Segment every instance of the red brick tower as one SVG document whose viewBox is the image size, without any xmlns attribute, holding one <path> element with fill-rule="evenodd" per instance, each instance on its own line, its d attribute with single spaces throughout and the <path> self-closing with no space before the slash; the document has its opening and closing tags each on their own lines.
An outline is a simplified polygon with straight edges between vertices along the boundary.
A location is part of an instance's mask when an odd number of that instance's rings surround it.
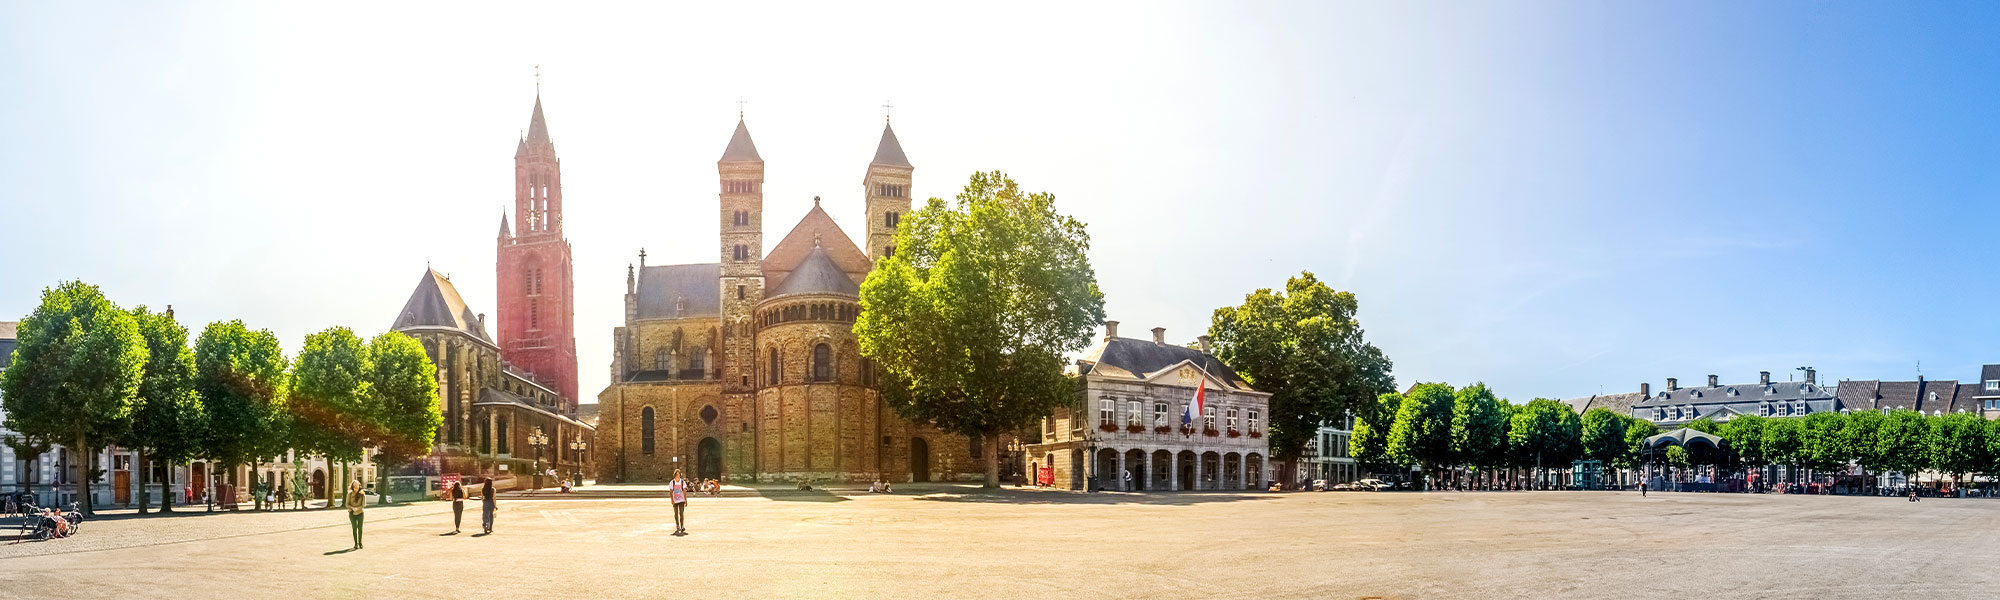
<svg viewBox="0 0 2000 600">
<path fill-rule="evenodd" d="M 572 248 L 563 235 L 561 167 L 545 122 L 538 93 L 528 131 L 518 144 L 516 156 L 516 197 L 512 232 L 504 213 L 498 237 L 497 266 L 498 340 L 502 359 L 562 394 L 563 410 L 573 413 L 577 400 L 577 357 L 573 326 Z"/>
</svg>

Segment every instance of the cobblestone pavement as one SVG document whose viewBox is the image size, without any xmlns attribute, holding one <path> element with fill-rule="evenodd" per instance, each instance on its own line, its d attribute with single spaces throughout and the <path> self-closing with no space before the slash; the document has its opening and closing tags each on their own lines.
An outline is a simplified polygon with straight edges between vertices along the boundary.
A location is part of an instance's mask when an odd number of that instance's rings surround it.
<svg viewBox="0 0 2000 600">
<path fill-rule="evenodd" d="M 827 493 L 693 499 L 688 536 L 675 538 L 668 504 L 652 498 L 531 499 L 506 501 L 494 536 L 449 535 L 448 506 L 440 503 L 370 509 L 366 550 L 349 553 L 345 517 L 337 511 L 214 515 L 96 521 L 78 538 L 0 546 L 0 597 L 458 597 L 489 592 L 567 597 L 630 598 L 950 597 L 1313 598 L 1985 598 L 2000 581 L 1989 566 L 2000 560 L 2000 501 L 1746 495 L 1579 492 L 1196 494 L 1078 494 L 1010 490 L 994 494 L 869 495 Z"/>
</svg>

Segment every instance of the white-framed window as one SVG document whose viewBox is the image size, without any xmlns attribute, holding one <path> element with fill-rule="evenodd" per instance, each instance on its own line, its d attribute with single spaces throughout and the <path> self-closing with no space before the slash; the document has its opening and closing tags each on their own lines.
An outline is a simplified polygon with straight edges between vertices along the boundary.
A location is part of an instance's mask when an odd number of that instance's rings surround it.
<svg viewBox="0 0 2000 600">
<path fill-rule="evenodd" d="M 1771 412 L 1771 406 L 1767 401 L 1759 404 L 1759 416 L 1770 416 Z"/>
<path fill-rule="evenodd" d="M 1204 426 L 1207 429 L 1214 429 L 1215 425 L 1215 417 L 1216 409 L 1212 406 L 1205 406 L 1203 410 Z"/>
<path fill-rule="evenodd" d="M 1226 423 L 1228 429 L 1233 431 L 1237 429 L 1238 421 L 1238 409 L 1232 406 L 1227 410 Z"/>
<path fill-rule="evenodd" d="M 1142 418 L 1142 403 L 1137 400 L 1128 401 L 1127 408 L 1127 425 L 1140 425 Z"/>
<path fill-rule="evenodd" d="M 1986 380 L 1984 383 L 1984 389 L 1987 391 L 2000 391 L 2000 380 Z"/>
<path fill-rule="evenodd" d="M 1255 433 L 1260 431 L 1259 415 L 1257 410 L 1251 409 L 1246 411 L 1248 431 Z"/>
<path fill-rule="evenodd" d="M 1168 404 L 1164 402 L 1157 402 L 1154 406 L 1154 427 L 1167 427 Z"/>
<path fill-rule="evenodd" d="M 1111 425 L 1114 423 L 1115 401 L 1108 399 L 1104 399 L 1100 401 L 1100 425 Z"/>
</svg>

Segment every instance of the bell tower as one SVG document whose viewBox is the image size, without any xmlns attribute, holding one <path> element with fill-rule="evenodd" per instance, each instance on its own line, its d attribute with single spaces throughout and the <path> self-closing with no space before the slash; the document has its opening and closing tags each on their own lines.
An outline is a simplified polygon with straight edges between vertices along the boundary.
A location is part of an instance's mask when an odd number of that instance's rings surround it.
<svg viewBox="0 0 2000 600">
<path fill-rule="evenodd" d="M 910 193 L 913 168 L 908 161 L 893 130 L 885 119 L 885 127 L 875 155 L 868 167 L 864 180 L 867 229 L 866 227 L 867 250 L 870 259 L 878 261 L 893 254 L 896 228 L 901 217 L 909 212 L 911 206 Z"/>
<path fill-rule="evenodd" d="M 762 210 L 764 166 L 745 123 L 739 114 L 739 121 L 719 163 L 720 274 L 723 352 L 722 378 L 724 393 L 741 393 L 746 401 L 754 383 L 754 327 L 751 320 L 754 307 L 763 298 L 762 245 Z"/>
<path fill-rule="evenodd" d="M 515 159 L 515 193 L 513 228 L 503 216 L 497 246 L 498 343 L 503 360 L 526 372 L 562 395 L 562 410 L 573 413 L 577 402 L 577 365 L 573 325 L 574 310 L 571 246 L 562 233 L 563 209 L 560 162 L 546 124 L 538 92 L 527 133 L 518 141 Z"/>
</svg>

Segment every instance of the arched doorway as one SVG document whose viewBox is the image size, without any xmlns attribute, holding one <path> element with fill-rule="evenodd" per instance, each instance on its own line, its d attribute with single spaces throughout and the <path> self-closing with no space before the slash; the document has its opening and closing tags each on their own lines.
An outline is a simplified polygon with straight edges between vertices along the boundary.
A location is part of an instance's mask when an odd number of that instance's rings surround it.
<svg viewBox="0 0 2000 600">
<path fill-rule="evenodd" d="M 1189 491 L 1196 490 L 1196 455 L 1191 451 L 1183 451 L 1177 455 L 1177 464 L 1179 489 Z"/>
<path fill-rule="evenodd" d="M 323 500 L 327 498 L 326 479 L 326 475 L 324 471 L 316 468 L 312 473 L 311 478 L 311 488 L 314 498 Z"/>
<path fill-rule="evenodd" d="M 1097 462 L 1091 473 L 1096 479 L 1097 489 L 1120 490 L 1120 473 L 1117 465 L 1119 452 L 1109 448 L 1105 448 L 1098 451 L 1096 456 Z"/>
<path fill-rule="evenodd" d="M 1147 481 L 1147 473 L 1145 468 L 1147 454 L 1142 450 L 1134 449 L 1127 452 L 1125 457 L 1126 471 L 1131 475 L 1130 484 L 1128 491 L 1142 491 L 1148 488 Z"/>
<path fill-rule="evenodd" d="M 1084 489 L 1085 456 L 1083 450 L 1076 449 L 1072 451 L 1069 464 L 1070 468 L 1070 484 L 1069 489 L 1080 490 Z"/>
<path fill-rule="evenodd" d="M 1172 455 L 1168 450 L 1155 450 L 1151 457 L 1152 471 L 1151 477 L 1147 485 L 1147 489 L 1158 490 L 1170 489 L 1171 476 Z"/>
<path fill-rule="evenodd" d="M 910 455 L 911 482 L 930 482 L 930 453 L 927 442 L 922 438 L 911 438 Z"/>
<path fill-rule="evenodd" d="M 722 479 L 722 452 L 720 443 L 716 438 L 706 437 L 699 442 L 698 447 L 696 477 L 703 479 Z"/>
</svg>

